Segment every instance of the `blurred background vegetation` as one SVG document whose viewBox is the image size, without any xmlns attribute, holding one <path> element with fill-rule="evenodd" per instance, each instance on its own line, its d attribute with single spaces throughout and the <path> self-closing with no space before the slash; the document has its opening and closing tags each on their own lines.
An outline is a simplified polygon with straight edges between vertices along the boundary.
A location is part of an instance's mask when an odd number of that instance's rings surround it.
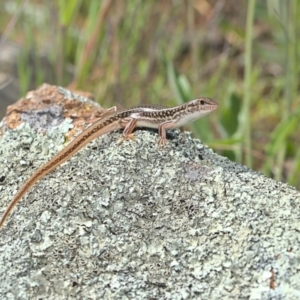
<svg viewBox="0 0 300 300">
<path fill-rule="evenodd" d="M 6 95 L 3 91 L 8 88 L 10 92 L 15 88 L 19 93 L 14 101 L 31 89 L 34 89 L 44 82 L 93 93 L 96 100 L 105 108 L 116 104 L 121 107 L 155 103 L 171 106 L 202 96 L 207 96 L 219 101 L 219 110 L 192 125 L 194 134 L 220 154 L 261 172 L 268 176 L 291 184 L 300 189 L 300 157 L 299 138 L 300 100 L 298 95 L 299 83 L 299 43 L 300 5 L 298 0 L 242 0 L 130 0 L 89 0 L 48 1 L 30 0 L 1 0 L 0 9 L 0 91 L 0 102 L 5 103 Z M 8 57 L 13 57 L 12 64 L 7 68 Z"/>
</svg>

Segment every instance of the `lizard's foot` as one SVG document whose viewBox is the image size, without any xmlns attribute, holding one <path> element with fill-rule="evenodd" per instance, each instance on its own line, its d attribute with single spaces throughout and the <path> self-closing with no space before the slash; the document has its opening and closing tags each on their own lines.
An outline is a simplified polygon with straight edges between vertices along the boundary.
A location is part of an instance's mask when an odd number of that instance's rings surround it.
<svg viewBox="0 0 300 300">
<path fill-rule="evenodd" d="M 182 143 L 185 143 L 186 139 L 185 140 L 185 135 L 182 135 L 179 141 Z"/>
<path fill-rule="evenodd" d="M 133 134 L 129 134 L 127 135 L 123 135 L 117 139 L 117 145 L 121 145 L 120 144 L 124 142 L 122 141 L 129 140 L 134 140 L 135 142 L 135 135 Z"/>
<path fill-rule="evenodd" d="M 168 144 L 168 142 L 166 138 L 159 138 L 158 143 L 157 141 L 158 147 L 159 148 L 165 148 Z"/>
</svg>

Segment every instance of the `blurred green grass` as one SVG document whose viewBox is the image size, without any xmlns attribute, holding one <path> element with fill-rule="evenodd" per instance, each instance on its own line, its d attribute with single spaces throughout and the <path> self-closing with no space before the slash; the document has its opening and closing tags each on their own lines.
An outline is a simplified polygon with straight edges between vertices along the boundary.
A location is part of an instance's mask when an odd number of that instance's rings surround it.
<svg viewBox="0 0 300 300">
<path fill-rule="evenodd" d="M 107 107 L 117 104 L 122 107 L 155 103 L 171 106 L 202 96 L 208 96 L 220 102 L 218 111 L 192 125 L 194 134 L 219 153 L 272 177 L 300 188 L 299 117 L 299 44 L 297 37 L 299 31 L 300 15 L 298 0 L 241 1 L 229 0 L 161 1 L 147 0 L 124 1 L 100 0 L 41 1 L 35 0 L 11 1 L 3 0 L 0 9 L 0 26 L 2 35 L 18 43 L 22 51 L 17 63 L 22 96 L 33 86 L 38 86 L 46 80 L 50 83 L 91 92 L 102 106 Z M 46 69 L 40 58 L 45 56 L 51 64 Z"/>
</svg>

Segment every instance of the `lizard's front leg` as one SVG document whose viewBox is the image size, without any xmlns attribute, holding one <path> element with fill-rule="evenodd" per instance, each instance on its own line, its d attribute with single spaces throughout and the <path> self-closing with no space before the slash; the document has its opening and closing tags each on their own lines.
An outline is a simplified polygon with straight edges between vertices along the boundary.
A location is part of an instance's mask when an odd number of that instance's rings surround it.
<svg viewBox="0 0 300 300">
<path fill-rule="evenodd" d="M 181 132 L 181 138 L 180 140 L 183 144 L 185 141 L 185 134 L 184 127 L 179 127 L 179 128 Z"/>
<path fill-rule="evenodd" d="M 162 123 L 161 123 L 158 128 L 158 132 L 160 137 L 157 142 L 159 147 L 164 147 L 166 146 L 168 142 L 166 138 L 166 130 L 169 129 L 174 128 L 174 121 L 167 121 Z"/>
</svg>

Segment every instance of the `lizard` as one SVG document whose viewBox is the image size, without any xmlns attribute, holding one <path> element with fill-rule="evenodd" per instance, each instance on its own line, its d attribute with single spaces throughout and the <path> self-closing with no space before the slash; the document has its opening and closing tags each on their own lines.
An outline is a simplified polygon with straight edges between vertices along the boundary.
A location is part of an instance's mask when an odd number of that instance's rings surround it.
<svg viewBox="0 0 300 300">
<path fill-rule="evenodd" d="M 159 136 L 158 143 L 159 148 L 167 146 L 166 131 L 169 129 L 180 128 L 183 132 L 182 127 L 214 111 L 218 106 L 217 102 L 210 98 L 202 97 L 171 108 L 166 108 L 159 105 L 152 105 L 139 106 L 118 112 L 115 106 L 106 110 L 99 120 L 87 128 L 51 159 L 35 171 L 25 182 L 17 192 L 8 205 L 0 221 L 0 228 L 1 228 L 13 209 L 22 198 L 34 185 L 37 182 L 70 158 L 92 140 L 105 134 L 117 130 L 124 129 L 120 141 L 128 139 L 134 139 L 133 130 L 137 127 L 141 127 L 158 129 Z"/>
</svg>

